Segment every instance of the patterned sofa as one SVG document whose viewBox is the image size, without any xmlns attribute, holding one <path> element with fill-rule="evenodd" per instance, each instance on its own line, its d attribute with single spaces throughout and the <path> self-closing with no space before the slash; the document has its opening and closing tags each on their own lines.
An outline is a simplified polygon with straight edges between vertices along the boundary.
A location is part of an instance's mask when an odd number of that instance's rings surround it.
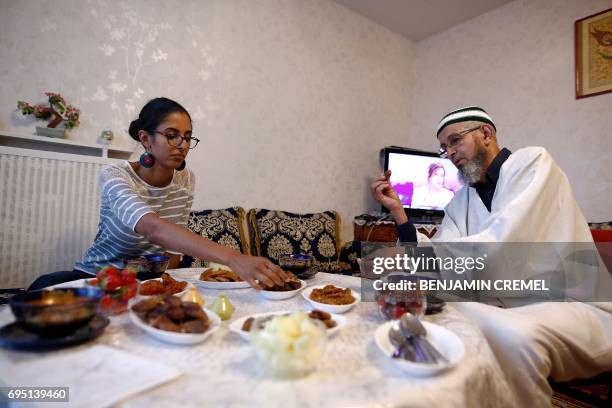
<svg viewBox="0 0 612 408">
<path fill-rule="evenodd" d="M 187 226 L 194 232 L 215 242 L 235 249 L 245 254 L 263 256 L 278 264 L 279 257 L 286 254 L 302 253 L 312 255 L 318 270 L 328 272 L 350 274 L 359 270 L 356 262 L 357 250 L 354 244 L 350 242 L 343 246 L 340 237 L 340 215 L 332 210 L 316 213 L 295 213 L 277 210 L 261 209 L 251 209 L 248 213 L 241 207 L 229 207 L 231 208 L 197 211 L 192 212 Z M 205 261 L 189 256 L 183 256 L 180 267 L 198 267 L 205 266 Z"/>
</svg>

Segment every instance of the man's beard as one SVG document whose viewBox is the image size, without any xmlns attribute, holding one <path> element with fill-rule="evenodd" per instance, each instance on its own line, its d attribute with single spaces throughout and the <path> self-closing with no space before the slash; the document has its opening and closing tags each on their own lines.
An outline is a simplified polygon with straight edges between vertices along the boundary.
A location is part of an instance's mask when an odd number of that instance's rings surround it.
<svg viewBox="0 0 612 408">
<path fill-rule="evenodd" d="M 478 182 L 481 178 L 482 172 L 483 174 L 484 164 L 485 152 L 481 150 L 478 153 L 475 158 L 469 161 L 464 165 L 459 168 L 459 174 L 462 181 L 466 184 L 470 185 Z"/>
</svg>

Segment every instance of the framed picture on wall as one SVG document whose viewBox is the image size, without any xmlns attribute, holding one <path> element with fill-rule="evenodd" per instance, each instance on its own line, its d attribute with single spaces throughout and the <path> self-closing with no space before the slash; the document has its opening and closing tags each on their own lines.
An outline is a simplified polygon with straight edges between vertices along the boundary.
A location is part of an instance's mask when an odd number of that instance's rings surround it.
<svg viewBox="0 0 612 408">
<path fill-rule="evenodd" d="M 612 7 L 596 14 L 575 21 L 576 83 L 576 99 L 612 92 Z"/>
</svg>

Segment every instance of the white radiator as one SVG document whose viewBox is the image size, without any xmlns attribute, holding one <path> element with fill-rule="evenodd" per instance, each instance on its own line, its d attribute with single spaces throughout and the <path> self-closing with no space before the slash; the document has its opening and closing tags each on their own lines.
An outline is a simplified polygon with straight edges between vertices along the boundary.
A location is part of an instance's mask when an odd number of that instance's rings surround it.
<svg viewBox="0 0 612 408">
<path fill-rule="evenodd" d="M 97 180 L 101 167 L 112 159 L 7 147 L 0 147 L 0 288 L 27 287 L 37 276 L 54 271 L 72 270 L 75 262 L 80 259 L 95 237 L 99 216 L 99 193 Z"/>
</svg>

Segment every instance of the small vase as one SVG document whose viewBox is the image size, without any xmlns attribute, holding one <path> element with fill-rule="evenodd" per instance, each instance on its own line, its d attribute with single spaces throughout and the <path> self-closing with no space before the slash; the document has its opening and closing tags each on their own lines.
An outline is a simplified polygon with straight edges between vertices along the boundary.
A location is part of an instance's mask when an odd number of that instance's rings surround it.
<svg viewBox="0 0 612 408">
<path fill-rule="evenodd" d="M 66 134 L 66 130 L 62 128 L 55 128 L 41 127 L 37 126 L 36 129 L 36 134 L 41 136 L 45 136 L 55 138 L 65 138 Z"/>
</svg>

